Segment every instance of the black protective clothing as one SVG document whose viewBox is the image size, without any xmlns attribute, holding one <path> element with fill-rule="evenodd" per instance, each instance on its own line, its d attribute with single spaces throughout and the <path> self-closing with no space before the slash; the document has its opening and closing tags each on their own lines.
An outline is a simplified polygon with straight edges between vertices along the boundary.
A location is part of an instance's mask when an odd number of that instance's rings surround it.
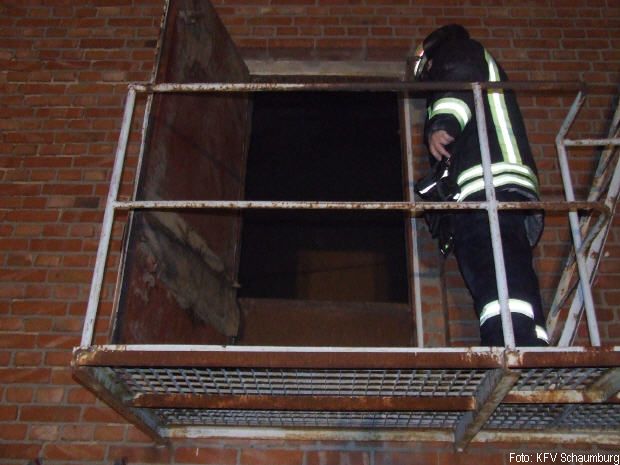
<svg viewBox="0 0 620 465">
<path fill-rule="evenodd" d="M 542 231 L 542 213 L 521 211 L 511 212 L 501 211 L 499 215 L 508 280 L 509 306 L 513 320 L 516 345 L 546 345 L 547 339 L 537 278 L 532 266 L 532 250 Z M 521 114 L 513 92 L 499 89 L 490 89 L 484 92 L 484 104 L 492 166 L 493 182 L 498 200 L 538 200 L 538 183 L 536 167 L 530 148 Z M 496 281 L 487 211 L 469 211 L 445 214 L 451 221 L 442 221 L 442 225 L 450 224 L 455 253 L 461 272 L 474 300 L 474 307 L 480 319 L 482 345 L 503 345 Z M 460 191 L 455 201 L 485 201 L 485 191 L 473 91 L 444 91 L 432 93 L 427 102 L 427 118 L 425 126 L 425 142 L 435 131 L 444 130 L 455 140 L 446 147 L 450 154 L 450 178 L 456 182 Z M 502 68 L 478 42 L 469 38 L 460 26 L 451 26 L 447 34 L 431 34 L 424 44 L 432 43 L 432 50 L 427 50 L 423 69 L 416 70 L 423 78 L 434 81 L 474 82 L 501 81 L 508 79 Z M 445 233 L 435 235 L 446 237 Z"/>
</svg>

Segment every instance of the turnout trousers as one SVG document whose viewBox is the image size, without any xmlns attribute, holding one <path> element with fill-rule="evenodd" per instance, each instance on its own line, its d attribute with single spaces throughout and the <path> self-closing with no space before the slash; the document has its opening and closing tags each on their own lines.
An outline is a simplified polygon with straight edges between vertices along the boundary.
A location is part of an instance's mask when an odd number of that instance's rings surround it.
<svg viewBox="0 0 620 465">
<path fill-rule="evenodd" d="M 499 306 L 496 277 L 487 210 L 471 210 L 453 214 L 452 225 L 454 240 L 454 251 L 461 274 L 473 298 L 475 310 L 480 322 L 481 342 L 483 346 L 505 346 L 504 341 Z M 499 219 L 507 279 L 510 309 L 516 346 L 547 346 L 548 342 L 538 280 L 532 264 L 532 248 L 527 237 L 525 223 L 527 213 L 519 210 L 504 210 L 499 212 Z M 503 200 L 508 200 L 505 195 Z"/>
</svg>

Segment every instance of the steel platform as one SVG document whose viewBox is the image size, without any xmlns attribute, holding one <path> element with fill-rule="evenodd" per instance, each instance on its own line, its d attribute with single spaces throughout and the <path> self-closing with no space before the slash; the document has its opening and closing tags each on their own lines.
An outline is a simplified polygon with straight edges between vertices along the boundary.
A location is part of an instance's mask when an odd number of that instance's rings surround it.
<svg viewBox="0 0 620 465">
<path fill-rule="evenodd" d="M 158 442 L 185 437 L 272 437 L 306 439 L 336 438 L 452 441 L 457 450 L 463 450 L 471 441 L 544 439 L 551 442 L 585 438 L 592 442 L 620 444 L 620 348 L 558 348 L 507 350 L 500 348 L 444 348 L 440 349 L 156 345 L 108 345 L 75 349 L 72 364 L 75 378 Z"/>
</svg>

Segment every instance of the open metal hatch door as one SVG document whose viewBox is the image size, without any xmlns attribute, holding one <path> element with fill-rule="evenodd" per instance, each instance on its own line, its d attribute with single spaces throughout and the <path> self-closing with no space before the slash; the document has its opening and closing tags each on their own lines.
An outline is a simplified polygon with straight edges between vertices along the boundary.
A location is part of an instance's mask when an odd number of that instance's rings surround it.
<svg viewBox="0 0 620 465">
<path fill-rule="evenodd" d="M 123 276 L 114 325 L 113 341 L 125 344 L 148 343 L 223 343 L 238 333 L 239 311 L 236 296 L 241 217 L 236 210 L 186 210 L 138 211 L 133 212 L 124 249 Z M 243 198 L 250 118 L 250 100 L 246 93 L 211 93 L 191 94 L 153 94 L 149 101 L 145 136 L 137 174 L 136 200 L 239 200 Z M 207 0 L 170 0 L 160 40 L 160 55 L 154 75 L 156 83 L 249 82 L 249 72 L 213 8 Z"/>
</svg>

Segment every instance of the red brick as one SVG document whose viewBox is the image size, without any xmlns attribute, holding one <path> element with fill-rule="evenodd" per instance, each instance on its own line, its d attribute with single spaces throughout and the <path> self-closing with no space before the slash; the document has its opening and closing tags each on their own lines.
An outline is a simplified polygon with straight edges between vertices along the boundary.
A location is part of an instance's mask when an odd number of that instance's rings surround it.
<svg viewBox="0 0 620 465">
<path fill-rule="evenodd" d="M 77 424 L 79 425 L 67 425 L 63 426 L 60 432 L 60 439 L 70 442 L 73 441 L 92 441 L 94 438 L 94 433 L 95 427 L 92 425 Z"/>
<path fill-rule="evenodd" d="M 22 268 L 10 269 L 6 268 L 6 269 L 0 271 L 0 281 L 19 282 L 40 282 L 45 281 L 47 273 L 45 270 L 29 269 L 20 269 Z"/>
<path fill-rule="evenodd" d="M 32 425 L 30 429 L 29 439 L 33 440 L 48 441 L 57 441 L 59 438 L 59 426 L 55 425 Z"/>
<path fill-rule="evenodd" d="M 118 442 L 122 441 L 126 431 L 126 427 L 121 425 L 96 425 L 94 433 L 94 440 L 98 441 L 109 442 Z"/>
<path fill-rule="evenodd" d="M 48 273 L 49 275 L 47 281 L 53 283 L 90 283 L 92 278 L 92 270 L 74 270 L 65 268 L 61 270 L 53 270 Z"/>
<path fill-rule="evenodd" d="M 124 81 L 148 79 L 155 57 L 155 42 L 162 7 L 159 1 L 99 0 L 93 5 L 60 0 L 28 1 L 9 4 L 0 15 L 1 59 L 4 74 L 0 75 L 0 131 L 0 192 L 0 269 L 0 314 L 17 320 L 0 320 L 0 340 L 9 332 L 18 335 L 0 354 L 0 393 L 7 404 L 17 404 L 19 409 L 32 402 L 41 389 L 67 389 L 67 400 L 74 406 L 93 405 L 95 397 L 77 386 L 68 367 L 72 337 L 79 335 L 89 283 L 82 272 L 91 273 L 126 89 Z M 570 0 L 556 8 L 511 4 L 505 0 L 461 5 L 453 1 L 439 6 L 437 0 L 320 0 L 316 3 L 303 0 L 214 0 L 244 58 L 279 58 L 401 61 L 409 46 L 445 21 L 465 23 L 506 66 L 513 79 L 577 79 L 612 87 L 618 80 L 618 22 L 606 1 Z M 115 426 L 79 418 L 79 422 L 61 425 L 14 423 L 15 433 L 0 429 L 0 457 L 24 464 L 41 455 L 42 462 L 107 464 L 124 455 L 147 463 L 179 462 L 178 458 L 154 451 L 151 440 L 117 417 Z M 301 463 L 361 461 L 369 454 L 377 460 L 426 460 L 446 445 L 420 451 L 409 444 L 317 444 L 300 446 L 284 441 L 274 444 L 238 441 L 233 449 L 222 443 L 199 449 L 216 451 L 254 448 L 267 454 L 273 450 L 305 451 Z M 573 96 L 525 98 L 532 145 L 539 162 L 544 198 L 559 198 L 563 194 L 552 141 Z M 610 309 L 618 308 L 617 265 L 605 257 L 595 287 L 596 302 L 605 305 L 600 312 L 603 336 L 620 341 L 619 315 Z M 550 298 L 562 265 L 556 258 L 565 253 L 561 245 L 568 240 L 565 215 L 558 215 L 559 221 L 549 220 L 540 262 L 545 295 Z M 611 105 L 609 96 L 590 95 L 576 129 L 587 136 L 604 134 Z M 439 465 L 506 463 L 506 455 L 492 444 L 460 454 L 439 453 Z M 590 182 L 587 151 L 571 151 L 579 195 Z M 92 433 L 95 441 L 114 442 L 103 456 L 72 458 L 79 446 L 89 447 Z M 468 297 L 453 260 L 449 262 L 447 284 L 461 290 L 449 293 L 450 302 Z M 425 298 L 440 312 L 439 287 L 424 283 Z M 28 333 L 42 334 L 38 341 L 49 348 L 42 361 L 34 355 L 34 342 Z M 432 257 L 424 260 L 425 272 L 433 273 L 437 266 L 435 244 Z M 260 39 L 250 19 L 274 36 Z M 19 370 L 13 365 L 43 363 L 34 370 Z M 102 308 L 109 313 L 112 299 L 106 291 Z M 130 153 L 135 154 L 140 144 L 135 130 Z M 616 245 L 620 239 L 615 226 L 609 240 Z M 193 441 L 176 451 L 191 454 Z M 122 443 L 126 441 L 141 443 L 137 450 Z M 466 308 L 461 305 L 453 316 L 466 315 Z M 122 194 L 130 193 L 129 179 L 124 182 Z M 30 434 L 25 445 L 23 436 L 26 425 Z M 40 453 L 41 444 L 55 445 Z M 436 315 L 428 320 L 438 327 Z M 27 273 L 13 275 L 18 267 Z M 101 330 L 98 338 L 108 341 Z M 48 238 L 61 242 L 40 242 Z"/>
<path fill-rule="evenodd" d="M 31 250 L 36 251 L 59 251 L 66 252 L 77 251 L 81 251 L 82 247 L 82 241 L 75 239 L 44 239 L 40 240 L 36 239 L 31 241 Z"/>
<path fill-rule="evenodd" d="M 7 459 L 14 459 L 31 460 L 40 456 L 41 446 L 34 444 L 24 444 L 22 441 L 17 443 L 0 443 L 0 457 Z"/>
<path fill-rule="evenodd" d="M 29 387 L 19 387 L 16 386 L 12 387 L 8 387 L 6 390 L 6 400 L 10 403 L 31 403 L 34 396 L 34 389 Z"/>
<path fill-rule="evenodd" d="M 43 354 L 40 352 L 17 352 L 14 356 L 14 360 L 15 366 L 25 367 L 26 366 L 36 366 L 40 365 L 43 359 Z"/>
<path fill-rule="evenodd" d="M 437 454 L 436 452 L 422 452 L 416 451 L 402 452 L 380 451 L 375 454 L 375 465 L 408 465 L 414 463 L 418 463 L 428 465 L 440 465 L 438 461 Z"/>
<path fill-rule="evenodd" d="M 43 334 L 38 335 L 37 343 L 38 347 L 50 349 L 53 348 L 70 349 L 79 345 L 80 341 L 80 335 L 76 334 L 71 336 L 54 334 L 49 335 Z"/>
<path fill-rule="evenodd" d="M 75 380 L 74 380 L 70 370 L 66 369 L 64 370 L 54 369 L 51 373 L 51 383 L 55 385 L 66 385 L 75 386 Z"/>
<path fill-rule="evenodd" d="M 90 391 L 85 388 L 80 386 L 77 386 L 68 390 L 67 395 L 67 404 L 94 404 L 96 397 Z"/>
<path fill-rule="evenodd" d="M 486 450 L 478 452 L 474 450 L 472 451 L 468 450 L 464 453 L 446 452 L 440 452 L 438 456 L 438 465 L 446 465 L 450 464 L 459 465 L 495 465 L 504 461 L 507 454 L 507 451 L 498 450 L 498 445 L 494 445 L 492 451 Z"/>
<path fill-rule="evenodd" d="M 151 437 L 141 430 L 135 427 L 129 427 L 126 436 L 126 440 L 129 444 L 130 442 L 137 443 L 142 443 L 149 444 L 153 441 Z"/>
<path fill-rule="evenodd" d="M 4 317 L 0 317 L 0 331 L 18 331 L 23 329 L 23 320 L 19 318 Z"/>
<path fill-rule="evenodd" d="M 123 422 L 122 417 L 112 409 L 104 407 L 105 408 L 95 407 L 89 406 L 84 409 L 83 418 L 86 422 L 101 423 L 108 423 Z"/>
<path fill-rule="evenodd" d="M 76 407 L 46 406 L 27 406 L 25 405 L 21 407 L 20 418 L 21 421 L 40 422 L 54 422 L 58 423 L 71 422 L 77 422 L 80 416 L 80 409 Z"/>
<path fill-rule="evenodd" d="M 0 348 L 29 348 L 34 347 L 36 339 L 36 335 L 27 333 L 16 333 L 14 334 L 7 334 L 0 338 Z"/>
<path fill-rule="evenodd" d="M 50 460 L 71 460 L 94 461 L 101 461 L 104 459 L 106 450 L 105 446 L 92 443 L 77 443 L 69 445 L 53 444 L 47 444 L 44 449 L 44 456 Z"/>
<path fill-rule="evenodd" d="M 277 463 L 279 465 L 301 465 L 303 458 L 303 452 L 299 450 L 288 450 L 268 449 L 264 450 L 252 449 L 245 449 L 241 451 L 239 465 L 269 465 Z"/>
<path fill-rule="evenodd" d="M 57 404 L 62 402 L 64 397 L 65 390 L 61 387 L 39 387 L 36 393 L 36 402 L 43 404 L 51 404 L 49 403 Z"/>
<path fill-rule="evenodd" d="M 9 424 L 0 424 L 0 440 L 5 441 L 14 441 L 25 440 L 28 430 L 28 426 L 21 424 L 11 423 Z"/>
<path fill-rule="evenodd" d="M 125 447 L 110 446 L 108 455 L 111 457 L 125 458 L 128 463 L 169 463 L 171 455 L 169 448 L 165 448 L 154 445 L 142 447 L 137 446 Z"/>
<path fill-rule="evenodd" d="M 13 406 L 0 406 L 0 421 L 6 422 L 7 421 L 16 420 L 18 411 L 17 412 L 17 407 Z"/>
<path fill-rule="evenodd" d="M 62 302 L 56 302 L 34 300 L 30 301 L 23 301 L 13 302 L 11 307 L 13 314 L 20 315 L 40 315 L 61 316 L 66 314 L 66 303 Z"/>
<path fill-rule="evenodd" d="M 342 451 L 326 450 L 324 451 L 314 451 L 306 453 L 306 465 L 370 465 L 370 453 L 367 451 Z"/>
<path fill-rule="evenodd" d="M 178 463 L 182 463 L 212 465 L 236 465 L 237 461 L 237 450 L 233 449 L 222 449 L 195 447 L 183 447 L 176 450 L 175 455 L 175 461 Z"/>
</svg>

